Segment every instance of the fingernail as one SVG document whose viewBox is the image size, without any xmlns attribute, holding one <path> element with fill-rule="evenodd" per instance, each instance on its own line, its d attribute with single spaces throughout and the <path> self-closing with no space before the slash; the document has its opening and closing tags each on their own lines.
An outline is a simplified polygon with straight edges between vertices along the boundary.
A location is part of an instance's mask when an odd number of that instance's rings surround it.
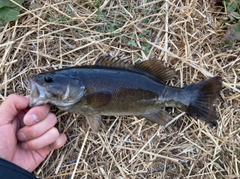
<svg viewBox="0 0 240 179">
<path fill-rule="evenodd" d="M 34 124 L 38 122 L 38 116 L 36 114 L 32 114 L 32 120 Z"/>
<path fill-rule="evenodd" d="M 17 136 L 18 140 L 22 141 L 26 141 L 27 140 L 25 134 L 24 133 L 20 131 L 20 132 L 17 133 Z"/>
<path fill-rule="evenodd" d="M 24 121 L 26 125 L 31 125 L 36 124 L 39 120 L 38 121 L 38 116 L 35 114 L 31 114 L 27 116 L 26 115 L 25 121 Z"/>
</svg>

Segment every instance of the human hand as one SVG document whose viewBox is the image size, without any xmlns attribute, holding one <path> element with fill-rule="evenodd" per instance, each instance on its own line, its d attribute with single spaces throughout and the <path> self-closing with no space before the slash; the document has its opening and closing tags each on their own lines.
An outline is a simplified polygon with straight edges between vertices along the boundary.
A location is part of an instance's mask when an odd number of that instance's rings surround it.
<svg viewBox="0 0 240 179">
<path fill-rule="evenodd" d="M 13 94 L 8 96 L 6 100 L 0 105 L 0 157 L 17 165 L 31 172 L 44 160 L 51 150 L 56 149 L 61 147 L 65 144 L 66 140 L 66 134 L 59 134 L 59 132 L 54 126 L 57 121 L 55 114 L 49 113 L 50 105 L 45 105 L 34 107 L 30 109 L 27 109 L 30 101 L 30 99 L 26 97 L 19 95 Z"/>
</svg>

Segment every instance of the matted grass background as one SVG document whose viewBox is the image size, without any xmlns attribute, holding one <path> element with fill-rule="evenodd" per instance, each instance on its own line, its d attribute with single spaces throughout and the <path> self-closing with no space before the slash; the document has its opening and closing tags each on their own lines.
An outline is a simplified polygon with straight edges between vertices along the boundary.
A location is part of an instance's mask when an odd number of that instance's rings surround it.
<svg viewBox="0 0 240 179">
<path fill-rule="evenodd" d="M 85 120 L 77 115 L 53 109 L 58 118 L 57 128 L 68 136 L 68 140 L 65 146 L 51 153 L 48 157 L 33 173 L 40 178 L 47 178 L 66 179 L 70 178 L 99 179 L 111 179 L 178 178 L 240 178 L 240 115 L 239 111 L 240 97 L 240 70 L 239 43 L 234 43 L 232 47 L 226 49 L 222 40 L 228 27 L 222 20 L 226 15 L 221 8 L 211 7 L 208 0 L 176 0 L 166 1 L 162 0 L 148 1 L 133 0 L 129 1 L 111 0 L 100 1 L 74 0 L 69 1 L 51 0 L 28 0 L 24 3 L 19 20 L 0 27 L 0 77 L 1 101 L 5 99 L 10 93 L 29 94 L 29 89 L 26 82 L 27 78 L 40 72 L 78 65 L 91 64 L 100 56 L 110 54 L 134 61 L 153 59 L 161 60 L 165 65 L 176 69 L 176 78 L 168 83 L 179 88 L 212 76 L 219 75 L 223 78 L 223 89 L 216 106 L 219 117 L 219 124 L 217 128 L 211 128 L 202 121 L 192 119 L 177 109 L 169 109 L 174 118 L 171 125 L 165 128 L 143 119 L 138 119 L 133 116 L 105 117 L 100 131 L 96 133 L 90 130 Z"/>
</svg>

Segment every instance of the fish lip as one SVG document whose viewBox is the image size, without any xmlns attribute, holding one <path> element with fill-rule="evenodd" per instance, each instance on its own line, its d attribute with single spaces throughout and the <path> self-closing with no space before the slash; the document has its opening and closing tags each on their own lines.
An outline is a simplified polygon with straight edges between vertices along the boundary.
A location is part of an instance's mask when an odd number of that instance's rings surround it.
<svg viewBox="0 0 240 179">
<path fill-rule="evenodd" d="M 30 102 L 29 106 L 32 107 L 47 103 L 46 98 L 46 96 L 44 92 L 44 88 L 39 85 L 31 78 L 29 78 L 28 81 L 30 89 Z"/>
</svg>

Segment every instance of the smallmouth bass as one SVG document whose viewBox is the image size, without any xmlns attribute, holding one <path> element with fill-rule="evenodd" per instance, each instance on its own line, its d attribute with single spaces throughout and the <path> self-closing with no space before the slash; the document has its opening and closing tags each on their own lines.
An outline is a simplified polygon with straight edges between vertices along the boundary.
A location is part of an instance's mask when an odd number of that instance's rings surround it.
<svg viewBox="0 0 240 179">
<path fill-rule="evenodd" d="M 203 120 L 213 126 L 217 126 L 217 118 L 214 103 L 219 95 L 222 88 L 222 79 L 218 76 L 203 80 L 195 84 L 191 84 L 184 88 L 171 87 L 164 84 L 163 82 L 173 78 L 175 74 L 175 70 L 163 66 L 161 61 L 155 60 L 151 60 L 143 61 L 134 65 L 128 61 L 124 60 L 118 60 L 114 57 L 108 56 L 104 56 L 97 59 L 94 65 L 72 67 L 39 74 L 29 79 L 30 87 L 30 105 L 31 107 L 47 103 L 57 106 L 59 109 L 83 115 L 92 129 L 97 132 L 101 123 L 101 115 L 132 115 L 144 117 L 163 126 L 170 121 L 171 117 L 163 108 L 166 107 L 176 107 L 186 112 L 189 116 Z"/>
</svg>

